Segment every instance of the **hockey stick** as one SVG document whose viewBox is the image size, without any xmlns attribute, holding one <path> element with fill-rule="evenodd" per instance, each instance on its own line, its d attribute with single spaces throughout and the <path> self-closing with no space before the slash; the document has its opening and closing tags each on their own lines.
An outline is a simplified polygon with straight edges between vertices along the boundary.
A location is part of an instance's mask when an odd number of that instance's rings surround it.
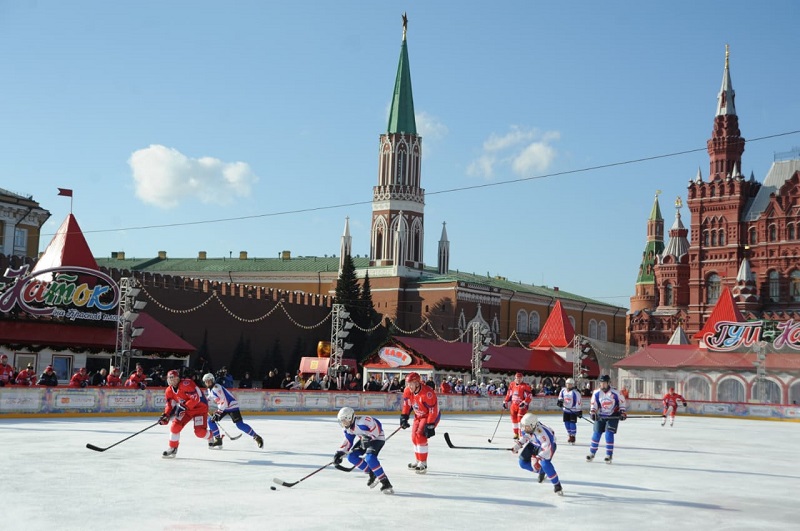
<svg viewBox="0 0 800 531">
<path fill-rule="evenodd" d="M 512 451 L 512 448 L 487 447 L 460 446 L 457 446 L 453 444 L 450 438 L 449 433 L 445 432 L 444 437 L 447 444 L 450 448 L 457 449 L 483 450 L 489 450 Z"/>
<path fill-rule="evenodd" d="M 502 419 L 505 412 L 505 410 L 502 410 L 500 416 L 498 419 L 496 426 L 492 435 L 488 440 L 489 443 L 492 443 L 498 429 L 500 423 Z"/>
<path fill-rule="evenodd" d="M 627 416 L 625 420 L 635 419 L 658 418 L 662 418 L 664 415 L 637 415 L 635 416 Z M 612 416 L 608 417 L 600 418 L 600 420 L 620 420 L 623 418 L 620 416 Z M 593 424 L 595 422 L 585 417 L 580 417 Z"/>
<path fill-rule="evenodd" d="M 349 472 L 356 468 L 356 465 L 353 465 L 353 466 L 349 468 L 345 467 L 340 464 L 336 463 L 334 465 L 336 469 L 345 472 Z M 387 441 L 397 433 L 401 428 L 402 427 L 398 427 L 387 437 L 386 437 L 384 441 Z"/>
<path fill-rule="evenodd" d="M 224 433 L 230 440 L 236 440 L 240 438 L 243 434 L 244 433 L 241 433 L 236 436 L 235 437 L 230 435 L 221 424 L 221 422 L 217 422 L 217 425 Z"/>
<path fill-rule="evenodd" d="M 277 484 L 285 487 L 290 488 L 305 480 L 321 471 L 334 463 L 333 460 L 320 467 L 297 481 L 289 483 L 276 478 L 273 479 L 273 482 Z"/>
<path fill-rule="evenodd" d="M 107 447 L 103 448 L 87 443 L 85 448 L 99 452 L 103 452 L 126 441 L 131 438 L 144 432 L 160 424 L 160 421 L 158 421 L 153 424 L 125 438 Z"/>
</svg>

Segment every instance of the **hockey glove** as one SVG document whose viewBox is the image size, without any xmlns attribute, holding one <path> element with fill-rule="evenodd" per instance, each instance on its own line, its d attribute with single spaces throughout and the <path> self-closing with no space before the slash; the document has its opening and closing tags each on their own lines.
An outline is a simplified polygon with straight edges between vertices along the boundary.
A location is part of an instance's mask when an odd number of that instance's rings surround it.
<svg viewBox="0 0 800 531">
<path fill-rule="evenodd" d="M 502 407 L 507 410 L 508 408 L 508 402 L 504 402 Z"/>
<path fill-rule="evenodd" d="M 687 407 L 688 403 L 687 405 L 687 402 L 684 401 L 683 404 L 684 407 Z"/>
<path fill-rule="evenodd" d="M 168 424 L 170 417 L 166 412 L 159 417 L 158 423 L 161 425 L 165 425 Z"/>
<path fill-rule="evenodd" d="M 560 400 L 557 400 L 557 405 L 559 408 L 563 408 L 564 406 L 564 401 L 562 399 L 558 399 Z"/>
<path fill-rule="evenodd" d="M 335 453 L 333 460 L 334 464 L 339 465 L 341 464 L 343 459 L 346 454 L 346 452 L 340 450 Z"/>
<path fill-rule="evenodd" d="M 183 417 L 186 410 L 185 406 L 181 404 L 179 404 L 172 410 L 175 415 L 176 420 L 182 420 Z"/>
<path fill-rule="evenodd" d="M 627 413 L 625 412 L 621 412 L 620 415 L 620 419 L 621 421 L 625 421 L 627 418 Z"/>
<path fill-rule="evenodd" d="M 534 472 L 538 473 L 539 472 L 541 471 L 541 466 L 539 458 L 535 458 L 537 459 L 533 460 L 532 464 Z"/>
<path fill-rule="evenodd" d="M 435 425 L 431 423 L 431 424 L 426 424 L 424 433 L 426 438 L 430 438 L 434 436 L 435 436 Z"/>
<path fill-rule="evenodd" d="M 583 413 L 580 409 L 576 414 L 578 418 L 582 418 L 583 417 Z"/>
<path fill-rule="evenodd" d="M 220 422 L 224 415 L 224 413 L 220 410 L 216 410 L 212 416 L 211 419 L 212 420 L 216 423 Z"/>
<path fill-rule="evenodd" d="M 410 427 L 409 420 L 409 415 L 407 414 L 401 414 L 400 419 L 400 426 L 402 429 L 406 429 Z"/>
<path fill-rule="evenodd" d="M 511 452 L 516 455 L 517 454 L 518 454 L 520 450 L 522 447 L 523 446 L 518 443 L 514 443 L 516 444 L 511 448 Z"/>
<path fill-rule="evenodd" d="M 592 421 L 597 421 L 597 413 L 593 412 L 589 414 Z"/>
</svg>

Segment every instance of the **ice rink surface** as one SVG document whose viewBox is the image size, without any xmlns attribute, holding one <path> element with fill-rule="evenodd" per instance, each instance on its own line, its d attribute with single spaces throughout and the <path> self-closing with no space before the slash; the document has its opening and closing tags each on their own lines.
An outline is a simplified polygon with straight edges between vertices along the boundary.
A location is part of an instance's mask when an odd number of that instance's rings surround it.
<svg viewBox="0 0 800 531">
<path fill-rule="evenodd" d="M 660 419 L 631 418 L 620 424 L 613 465 L 604 464 L 602 445 L 596 462 L 585 462 L 592 425 L 580 420 L 577 445 L 569 446 L 560 416 L 541 416 L 541 420 L 555 429 L 560 443 L 554 461 L 566 496 L 556 496 L 550 483 L 537 484 L 536 476 L 521 469 L 511 451 L 511 426 L 506 414 L 492 445 L 488 443 L 500 415 L 445 415 L 430 442 L 428 475 L 418 475 L 406 469 L 413 456 L 409 430 L 401 430 L 386 445 L 379 456 L 396 492 L 391 496 L 366 486 L 367 475 L 355 472 L 345 473 L 330 467 L 291 488 L 270 489 L 274 477 L 293 483 L 331 460 L 343 437 L 334 416 L 244 416 L 266 442 L 262 450 L 246 435 L 236 441 L 225 439 L 223 450 L 211 450 L 186 427 L 176 460 L 161 459 L 168 440 L 168 427 L 157 426 L 101 454 L 86 448 L 87 442 L 104 448 L 156 421 L 149 417 L 70 419 L 0 419 L 0 494 L 3 529 L 28 531 L 134 529 L 183 530 L 294 529 L 428 529 L 477 530 L 514 528 L 639 530 L 646 529 L 791 529 L 800 521 L 800 464 L 798 460 L 799 423 L 710 418 L 677 417 L 674 427 L 660 425 Z M 449 449 L 441 436 L 448 431 L 455 445 L 490 447 L 498 450 Z M 388 436 L 398 425 L 398 414 L 379 415 Z M 232 436 L 240 433 L 228 418 L 222 424 Z"/>
</svg>

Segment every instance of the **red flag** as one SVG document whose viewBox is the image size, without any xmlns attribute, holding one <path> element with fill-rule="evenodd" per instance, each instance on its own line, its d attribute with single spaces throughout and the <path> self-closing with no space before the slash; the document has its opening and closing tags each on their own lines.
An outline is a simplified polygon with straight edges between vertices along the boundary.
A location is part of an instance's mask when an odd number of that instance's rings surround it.
<svg viewBox="0 0 800 531">
<path fill-rule="evenodd" d="M 61 196 L 65 196 L 72 197 L 74 192 L 70 189 L 58 188 L 58 195 Z"/>
</svg>

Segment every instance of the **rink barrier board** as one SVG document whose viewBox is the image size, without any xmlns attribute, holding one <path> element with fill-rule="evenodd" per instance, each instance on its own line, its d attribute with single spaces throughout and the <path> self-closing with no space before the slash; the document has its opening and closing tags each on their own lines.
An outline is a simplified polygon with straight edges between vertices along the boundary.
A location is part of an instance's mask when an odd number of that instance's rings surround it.
<svg viewBox="0 0 800 531">
<path fill-rule="evenodd" d="M 106 416 L 148 416 L 161 414 L 165 406 L 164 388 L 140 389 L 120 388 L 0 387 L 0 418 Z M 241 411 L 248 415 L 278 415 L 334 413 L 344 406 L 350 406 L 361 414 L 398 414 L 402 405 L 402 395 L 398 393 L 367 392 L 299 391 L 234 389 Z M 794 405 L 706 402 L 689 402 L 689 407 L 679 407 L 677 415 L 768 420 L 800 421 L 800 406 Z M 449 395 L 439 395 L 439 407 L 445 414 L 501 414 L 504 398 L 500 396 L 485 397 L 469 395 Z M 628 415 L 660 415 L 663 409 L 661 399 L 630 399 L 628 403 Z M 559 414 L 555 396 L 533 398 L 530 410 L 539 414 Z M 583 411 L 588 414 L 589 399 L 583 400 Z"/>
</svg>

